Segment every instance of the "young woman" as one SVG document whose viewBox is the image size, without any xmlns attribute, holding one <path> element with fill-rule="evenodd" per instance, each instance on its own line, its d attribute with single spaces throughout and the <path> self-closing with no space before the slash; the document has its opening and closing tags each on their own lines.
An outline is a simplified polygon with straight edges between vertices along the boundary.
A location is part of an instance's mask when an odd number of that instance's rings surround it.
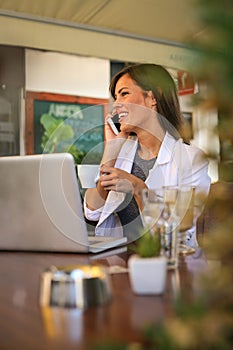
<svg viewBox="0 0 233 350">
<path fill-rule="evenodd" d="M 181 137 L 183 128 L 183 118 L 181 114 L 175 83 L 169 73 L 161 66 L 153 64 L 140 64 L 127 67 L 118 73 L 113 79 L 110 85 L 110 92 L 115 102 L 113 113 L 118 113 L 120 125 L 120 133 L 116 136 L 106 121 L 105 126 L 105 132 L 106 140 L 104 152 L 100 168 L 100 176 L 96 188 L 87 190 L 84 204 L 86 217 L 90 220 L 98 221 L 96 228 L 96 235 L 117 236 L 126 235 L 131 240 L 136 239 L 142 226 L 141 213 L 143 207 L 141 195 L 143 189 L 154 188 L 171 185 L 191 185 L 196 188 L 195 193 L 201 192 L 207 195 L 210 184 L 210 179 L 208 175 L 208 163 L 203 154 L 199 149 L 187 143 L 185 139 Z M 187 239 L 192 246 L 197 245 L 195 226 L 187 234 Z"/>
</svg>

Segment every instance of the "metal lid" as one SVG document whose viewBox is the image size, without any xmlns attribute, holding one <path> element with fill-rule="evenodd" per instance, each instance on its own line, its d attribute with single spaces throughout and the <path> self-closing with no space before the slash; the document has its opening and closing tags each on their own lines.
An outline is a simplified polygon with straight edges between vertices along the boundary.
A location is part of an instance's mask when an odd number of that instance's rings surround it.
<svg viewBox="0 0 233 350">
<path fill-rule="evenodd" d="M 73 307 L 85 309 L 91 306 L 103 305 L 111 300 L 111 290 L 110 279 L 106 267 L 99 265 L 77 265 L 71 266 L 58 267 L 52 266 L 41 275 L 40 296 L 40 306 L 48 306 Z"/>
</svg>

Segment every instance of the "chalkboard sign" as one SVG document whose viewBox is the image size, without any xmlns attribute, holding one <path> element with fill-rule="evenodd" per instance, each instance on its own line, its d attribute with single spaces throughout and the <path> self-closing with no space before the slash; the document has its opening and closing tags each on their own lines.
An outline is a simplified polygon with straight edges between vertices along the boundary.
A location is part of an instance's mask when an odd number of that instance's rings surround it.
<svg viewBox="0 0 233 350">
<path fill-rule="evenodd" d="M 104 133 L 103 127 L 106 110 L 109 101 L 105 99 L 100 99 L 48 93 L 27 92 L 26 99 L 26 154 L 43 153 L 42 140 L 45 130 L 41 122 L 42 115 L 47 114 L 56 119 L 62 120 L 63 123 L 70 126 L 74 132 L 74 136 L 67 142 L 76 146 L 78 150 L 86 154 L 93 152 L 102 153 L 103 149 Z M 66 143 L 65 141 L 59 145 L 57 151 L 62 151 Z"/>
</svg>

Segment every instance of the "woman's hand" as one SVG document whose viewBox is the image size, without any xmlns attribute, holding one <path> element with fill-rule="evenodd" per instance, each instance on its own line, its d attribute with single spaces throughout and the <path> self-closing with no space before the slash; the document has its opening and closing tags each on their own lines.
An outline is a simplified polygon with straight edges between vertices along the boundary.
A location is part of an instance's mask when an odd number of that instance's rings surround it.
<svg viewBox="0 0 233 350">
<path fill-rule="evenodd" d="M 123 170 L 105 165 L 102 165 L 100 171 L 101 175 L 99 181 L 100 186 L 106 191 L 111 191 L 109 190 L 120 192 L 129 193 L 133 194 L 140 209 L 142 205 L 141 202 L 141 193 L 143 189 L 147 188 L 145 182 L 133 175 Z"/>
<path fill-rule="evenodd" d="M 126 140 L 128 134 L 121 132 L 116 136 L 107 122 L 107 118 L 110 116 L 107 116 L 105 120 L 105 144 L 104 153 L 100 164 L 104 164 L 107 169 L 115 169 L 111 167 L 113 167 L 115 163 L 122 146 Z M 87 207 L 92 210 L 95 210 L 102 207 L 105 202 L 109 192 L 113 188 L 109 188 L 113 185 L 110 180 L 110 186 L 108 189 L 108 185 L 104 184 L 104 186 L 101 185 L 101 176 L 96 188 L 91 188 L 86 190 L 86 195 L 85 193 Z M 128 191 L 132 192 L 132 186 L 129 182 Z M 126 187 L 124 192 L 128 192 L 127 191 Z"/>
<path fill-rule="evenodd" d="M 124 132 L 119 132 L 118 135 L 115 135 L 110 126 L 107 122 L 107 118 L 110 116 L 107 116 L 105 120 L 105 143 L 104 152 L 102 157 L 101 164 L 105 164 L 109 166 L 109 167 L 114 166 L 116 160 L 120 151 L 128 136 L 128 134 Z"/>
</svg>

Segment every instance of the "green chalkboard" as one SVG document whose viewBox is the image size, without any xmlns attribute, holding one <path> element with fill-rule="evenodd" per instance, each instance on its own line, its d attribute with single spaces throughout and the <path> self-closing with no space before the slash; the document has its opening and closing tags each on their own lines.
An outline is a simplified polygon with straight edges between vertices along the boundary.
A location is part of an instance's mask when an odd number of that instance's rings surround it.
<svg viewBox="0 0 233 350">
<path fill-rule="evenodd" d="M 26 134 L 29 138 L 26 143 L 27 147 L 27 153 L 43 153 L 42 138 L 45 130 L 41 122 L 41 115 L 48 114 L 57 119 L 62 120 L 64 124 L 71 126 L 74 132 L 74 136 L 68 141 L 61 142 L 57 150 L 61 151 L 66 143 L 75 145 L 77 149 L 88 155 L 87 156 L 87 162 L 89 155 L 90 163 L 98 162 L 100 159 L 103 151 L 104 131 L 104 119 L 106 100 L 87 98 L 81 98 L 64 95 L 40 93 L 27 93 L 27 104 L 28 102 L 26 117 Z"/>
</svg>

